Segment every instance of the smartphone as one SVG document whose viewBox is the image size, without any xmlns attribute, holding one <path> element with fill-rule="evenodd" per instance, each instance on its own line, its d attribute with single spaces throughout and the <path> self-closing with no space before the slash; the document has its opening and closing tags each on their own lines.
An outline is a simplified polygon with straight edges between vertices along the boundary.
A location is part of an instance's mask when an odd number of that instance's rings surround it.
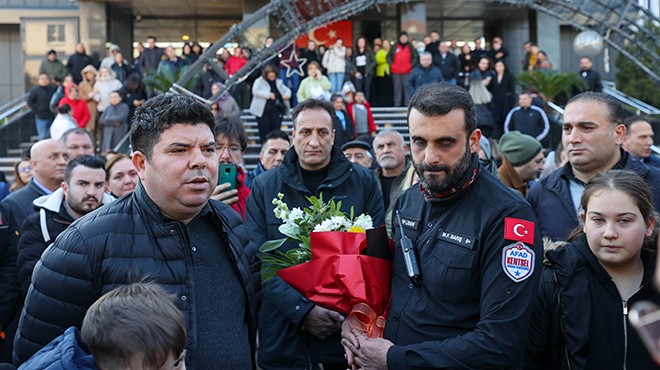
<svg viewBox="0 0 660 370">
<path fill-rule="evenodd" d="M 634 304 L 629 314 L 629 319 L 637 331 L 642 341 L 656 363 L 656 364 L 660 365 L 660 307 L 654 303 L 649 301 L 642 301 Z"/>
<path fill-rule="evenodd" d="M 226 183 L 230 183 L 232 185 L 227 189 L 224 190 L 227 191 L 236 189 L 237 175 L 237 166 L 234 164 L 227 164 L 223 163 L 219 164 L 218 171 L 218 179 L 217 183 L 218 185 Z"/>
</svg>

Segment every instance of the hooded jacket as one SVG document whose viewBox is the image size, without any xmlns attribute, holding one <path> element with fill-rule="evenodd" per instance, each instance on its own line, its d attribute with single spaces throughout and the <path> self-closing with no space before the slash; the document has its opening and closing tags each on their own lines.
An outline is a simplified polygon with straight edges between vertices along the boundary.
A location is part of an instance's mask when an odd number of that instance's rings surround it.
<svg viewBox="0 0 660 370">
<path fill-rule="evenodd" d="M 190 368 L 194 368 L 196 352 L 209 349 L 201 347 L 210 343 L 196 343 L 198 327 L 204 324 L 197 321 L 194 269 L 187 229 L 183 223 L 169 219 L 161 213 L 140 182 L 133 193 L 96 210 L 70 225 L 43 254 L 34 271 L 14 344 L 14 364 L 22 363 L 70 326 L 80 326 L 87 310 L 99 297 L 115 288 L 147 277 L 177 297 L 177 305 L 183 315 L 189 333 L 188 357 Z M 245 295 L 245 316 L 252 352 L 255 352 L 256 320 L 260 287 L 259 264 L 253 251 L 246 248 L 248 237 L 239 215 L 222 203 L 210 199 L 202 211 L 210 213 L 218 227 L 219 236 L 224 239 L 228 254 Z M 55 315 L 53 307 L 58 307 Z"/>
<path fill-rule="evenodd" d="M 657 369 L 637 334 L 628 321 L 627 315 L 628 307 L 640 300 L 650 300 L 660 304 L 660 297 L 653 287 L 653 275 L 655 268 L 655 256 L 642 250 L 644 273 L 641 287 L 627 302 L 623 301 L 612 279 L 603 268 L 589 248 L 585 236 L 581 236 L 573 242 L 557 249 L 546 251 L 546 257 L 529 333 L 526 349 L 525 369 L 536 370 L 577 370 L 590 369 L 609 370 L 632 369 L 636 370 Z M 611 317 L 614 321 L 603 322 L 602 317 Z M 601 297 L 596 302 L 593 297 Z M 597 325 L 597 331 L 592 330 Z"/>
<path fill-rule="evenodd" d="M 52 340 L 47 346 L 42 349 L 21 366 L 19 370 L 97 370 L 93 357 L 81 339 L 80 333 L 76 327 L 70 327 L 60 336 Z"/>
<path fill-rule="evenodd" d="M 54 242 L 58 235 L 66 229 L 75 219 L 68 213 L 64 204 L 64 192 L 61 187 L 51 194 L 42 196 L 33 201 L 34 207 L 39 211 L 26 218 L 17 249 L 17 265 L 20 290 L 23 298 L 26 296 L 31 280 L 32 273 L 36 264 L 47 247 Z M 114 200 L 114 197 L 105 193 L 101 201 L 102 205 L 108 204 Z"/>
<path fill-rule="evenodd" d="M 283 223 L 274 214 L 272 201 L 280 193 L 284 194 L 283 201 L 287 203 L 290 209 L 294 207 L 308 207 L 309 203 L 306 197 L 322 194 L 324 201 L 332 199 L 342 202 L 341 210 L 347 213 L 352 206 L 355 215 L 366 213 L 372 216 L 374 225 L 382 225 L 384 221 L 384 210 L 380 188 L 367 169 L 349 162 L 338 147 L 333 146 L 327 177 L 322 181 L 316 193 L 312 194 L 304 184 L 295 148 L 289 150 L 281 166 L 272 169 L 255 178 L 252 184 L 251 194 L 247 203 L 247 217 L 245 222 L 250 238 L 249 250 L 257 250 L 264 242 L 284 237 L 277 228 Z M 259 342 L 258 364 L 262 369 L 311 369 L 314 362 L 326 362 L 335 363 L 339 360 L 343 360 L 343 351 L 340 345 L 339 333 L 325 340 L 318 339 L 307 332 L 301 330 L 304 318 L 315 305 L 277 276 L 263 284 L 264 305 L 259 312 Z M 289 243 L 279 250 L 285 251 L 294 247 L 294 243 Z"/>
<path fill-rule="evenodd" d="M 79 128 L 86 128 L 90 117 L 90 113 L 85 100 L 79 97 L 78 99 L 72 100 L 69 95 L 72 88 L 78 88 L 78 85 L 72 84 L 66 88 L 65 93 L 65 97 L 59 101 L 58 107 L 67 104 L 71 107 L 71 114 L 76 121 Z"/>
</svg>

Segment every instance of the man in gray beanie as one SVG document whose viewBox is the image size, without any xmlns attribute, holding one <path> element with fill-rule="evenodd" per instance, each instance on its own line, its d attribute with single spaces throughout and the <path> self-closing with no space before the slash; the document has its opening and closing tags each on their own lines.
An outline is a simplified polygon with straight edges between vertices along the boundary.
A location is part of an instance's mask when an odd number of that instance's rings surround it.
<svg viewBox="0 0 660 370">
<path fill-rule="evenodd" d="M 503 184 L 520 192 L 524 198 L 529 188 L 529 181 L 536 179 L 542 171 L 544 167 L 544 155 L 541 144 L 538 140 L 531 136 L 523 134 L 518 131 L 510 131 L 500 138 L 499 146 L 502 153 L 502 164 L 498 169 L 499 176 Z"/>
</svg>

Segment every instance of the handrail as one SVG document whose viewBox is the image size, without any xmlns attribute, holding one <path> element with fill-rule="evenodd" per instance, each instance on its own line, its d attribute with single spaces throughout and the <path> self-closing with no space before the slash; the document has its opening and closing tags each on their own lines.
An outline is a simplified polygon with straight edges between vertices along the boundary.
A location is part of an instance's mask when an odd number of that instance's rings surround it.
<svg viewBox="0 0 660 370">
<path fill-rule="evenodd" d="M 551 101 L 548 101 L 546 104 L 552 109 L 559 114 L 562 115 L 564 114 L 564 109 L 558 105 Z"/>
<path fill-rule="evenodd" d="M 616 89 L 616 84 L 611 81 L 602 81 L 603 85 L 603 92 L 613 97 L 623 103 L 633 108 L 638 111 L 650 116 L 655 115 L 660 115 L 660 109 L 653 106 L 640 100 L 628 95 L 621 91 Z"/>
<path fill-rule="evenodd" d="M 0 106 L 0 123 L 4 122 L 7 119 L 14 114 L 22 110 L 28 105 L 27 102 L 28 93 L 12 100 L 4 105 Z"/>
</svg>

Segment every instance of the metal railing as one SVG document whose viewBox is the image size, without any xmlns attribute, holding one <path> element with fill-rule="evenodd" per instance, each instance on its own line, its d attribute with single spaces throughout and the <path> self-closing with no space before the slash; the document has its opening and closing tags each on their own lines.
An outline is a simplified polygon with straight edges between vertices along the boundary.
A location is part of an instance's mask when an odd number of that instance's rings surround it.
<svg viewBox="0 0 660 370">
<path fill-rule="evenodd" d="M 12 117 L 18 113 L 29 108 L 27 103 L 28 93 L 25 94 L 6 103 L 0 106 L 0 125 L 10 122 Z"/>
<path fill-rule="evenodd" d="M 602 81 L 603 85 L 603 92 L 613 97 L 622 103 L 629 106 L 635 110 L 638 115 L 642 113 L 649 116 L 660 115 L 660 109 L 657 108 L 640 100 L 630 96 L 616 89 L 616 84 L 612 81 Z"/>
</svg>

